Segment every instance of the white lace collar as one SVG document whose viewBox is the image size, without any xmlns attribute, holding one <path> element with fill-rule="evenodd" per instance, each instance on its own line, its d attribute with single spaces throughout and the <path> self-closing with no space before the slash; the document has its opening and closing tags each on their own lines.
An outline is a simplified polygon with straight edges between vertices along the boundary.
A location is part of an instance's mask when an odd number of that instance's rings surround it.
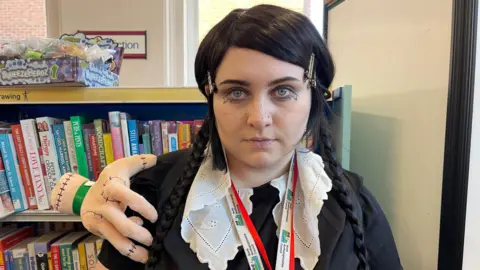
<svg viewBox="0 0 480 270">
<path fill-rule="evenodd" d="M 183 239 L 190 244 L 190 248 L 196 253 L 200 262 L 207 263 L 212 270 L 223 270 L 227 268 L 228 261 L 234 259 L 241 244 L 235 231 L 225 197 L 231 184 L 221 171 L 212 170 L 212 157 L 208 154 L 204 162 L 200 167 L 188 195 L 181 226 L 181 234 Z M 318 155 L 305 149 L 297 149 L 298 156 L 299 184 L 295 195 L 296 199 L 294 215 L 295 239 L 295 257 L 299 258 L 303 269 L 313 269 L 316 265 L 321 252 L 317 217 L 323 205 L 323 201 L 328 198 L 327 193 L 331 190 L 332 184 L 324 169 L 323 159 Z M 274 208 L 272 213 L 277 227 L 277 235 L 278 237 L 282 205 L 286 187 L 286 175 L 271 181 L 270 184 L 279 190 L 280 201 Z M 250 198 L 253 193 L 253 189 L 248 188 L 237 190 L 249 214 L 252 212 L 252 204 Z"/>
</svg>

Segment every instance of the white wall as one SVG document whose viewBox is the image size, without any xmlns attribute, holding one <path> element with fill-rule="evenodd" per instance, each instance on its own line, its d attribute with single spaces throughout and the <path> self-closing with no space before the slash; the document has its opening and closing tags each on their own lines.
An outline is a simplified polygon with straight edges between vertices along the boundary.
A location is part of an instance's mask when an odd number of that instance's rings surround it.
<svg viewBox="0 0 480 270">
<path fill-rule="evenodd" d="M 480 198 L 478 195 L 480 192 L 480 113 L 480 46 L 479 37 L 477 33 L 477 38 L 475 80 L 475 87 L 472 129 L 471 140 L 469 178 L 468 184 L 467 207 L 465 232 L 464 243 L 463 266 L 463 270 L 477 270 L 480 266 L 480 257 L 478 253 L 480 249 L 480 207 Z M 478 21 L 477 23 L 477 30 L 478 28 Z"/>
<path fill-rule="evenodd" d="M 334 8 L 329 15 L 329 25 L 328 42 L 337 66 L 337 74 L 334 85 L 353 84 L 352 140 L 351 145 L 351 169 L 365 177 L 365 182 L 383 207 L 394 233 L 404 269 L 413 270 L 430 270 L 437 269 L 444 141 L 450 55 L 452 0 L 349 0 Z"/>
<path fill-rule="evenodd" d="M 163 54 L 165 41 L 163 17 L 162 11 L 164 9 L 162 1 L 154 0 L 130 1 L 132 0 L 104 0 L 100 1 L 94 0 L 73 1 L 67 0 L 47 0 L 47 8 L 49 35 L 58 37 L 59 34 L 68 33 L 74 33 L 78 30 L 93 31 L 147 31 L 147 55 L 148 59 L 124 59 L 120 75 L 120 86 L 125 87 L 160 87 L 164 86 L 165 82 L 164 72 L 165 58 Z"/>
</svg>

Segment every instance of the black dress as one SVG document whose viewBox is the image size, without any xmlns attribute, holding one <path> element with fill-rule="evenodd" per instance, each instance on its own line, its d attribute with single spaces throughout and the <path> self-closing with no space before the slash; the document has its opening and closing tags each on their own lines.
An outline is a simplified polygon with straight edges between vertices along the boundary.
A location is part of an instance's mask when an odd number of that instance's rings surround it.
<svg viewBox="0 0 480 270">
<path fill-rule="evenodd" d="M 365 232 L 365 242 L 369 255 L 370 270 L 397 270 L 402 268 L 391 230 L 383 212 L 373 196 L 363 185 L 360 177 L 346 170 L 345 174 L 350 184 L 352 194 L 356 194 L 358 199 L 357 216 L 363 216 L 363 220 Z M 320 235 L 321 254 L 318 262 L 313 270 L 357 270 L 358 260 L 354 250 L 354 238 L 353 231 L 343 211 L 332 195 L 326 200 L 318 217 L 318 223 Z M 182 172 L 191 151 L 185 150 L 171 153 L 159 157 L 156 166 L 142 172 L 133 178 L 132 189 L 142 195 L 153 205 L 159 208 L 168 196 Z M 278 239 L 276 235 L 276 226 L 272 213 L 273 208 L 278 202 L 278 190 L 267 184 L 253 189 L 254 193 L 251 199 L 253 206 L 251 218 L 265 246 L 270 262 L 275 263 L 277 250 Z M 208 265 L 199 262 L 196 255 L 182 238 L 180 232 L 180 226 L 185 204 L 180 209 L 171 229 L 167 235 L 164 244 L 165 250 L 164 261 L 158 264 L 156 269 L 167 270 L 208 270 Z M 109 269 L 144 269 L 144 265 L 133 261 L 119 253 L 108 241 L 104 241 L 98 260 Z M 228 263 L 228 270 L 249 270 L 248 262 L 241 247 L 235 258 Z M 144 219 L 144 226 L 155 236 L 156 225 Z M 127 216 L 138 215 L 127 209 Z M 302 269 L 297 258 L 295 269 Z"/>
</svg>

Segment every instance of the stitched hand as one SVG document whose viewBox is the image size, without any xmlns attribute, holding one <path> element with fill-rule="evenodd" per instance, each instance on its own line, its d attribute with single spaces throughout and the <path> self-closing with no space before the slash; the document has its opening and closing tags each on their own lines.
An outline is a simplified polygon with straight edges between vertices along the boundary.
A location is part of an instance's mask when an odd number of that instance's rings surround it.
<svg viewBox="0 0 480 270">
<path fill-rule="evenodd" d="M 127 207 L 138 213 L 150 221 L 155 222 L 157 218 L 156 209 L 143 197 L 130 189 L 130 178 L 139 172 L 155 165 L 157 160 L 156 155 L 137 155 L 117 160 L 105 167 L 99 176 L 97 181 L 93 182 L 79 175 L 70 173 L 63 175 L 53 190 L 51 201 L 54 209 L 62 213 L 73 214 L 74 198 L 80 188 L 85 185 L 92 185 L 87 192 L 80 207 L 80 214 L 82 222 L 87 230 L 109 241 L 119 252 L 135 261 L 146 263 L 148 256 L 147 250 L 134 244 L 131 239 L 148 246 L 152 245 L 152 235 L 142 225 L 143 220 L 139 217 L 126 217 L 125 212 Z"/>
</svg>

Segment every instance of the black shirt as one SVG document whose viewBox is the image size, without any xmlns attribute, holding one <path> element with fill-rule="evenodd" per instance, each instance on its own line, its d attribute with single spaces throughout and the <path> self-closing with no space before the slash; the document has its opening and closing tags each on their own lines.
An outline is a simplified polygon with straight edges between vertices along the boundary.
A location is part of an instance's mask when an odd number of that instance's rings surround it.
<svg viewBox="0 0 480 270">
<path fill-rule="evenodd" d="M 344 175 L 351 189 L 351 193 L 357 203 L 356 212 L 357 217 L 362 217 L 365 234 L 365 243 L 369 256 L 369 265 L 371 270 L 397 270 L 402 268 L 391 230 L 383 212 L 375 199 L 363 185 L 360 177 L 345 170 Z M 318 217 L 318 223 L 320 235 L 321 254 L 318 262 L 313 270 L 357 270 L 358 261 L 354 248 L 354 234 L 344 212 L 334 197 L 329 194 L 328 200 L 326 200 Z M 133 178 L 131 189 L 145 197 L 152 205 L 157 206 L 157 212 L 168 197 L 190 156 L 190 150 L 183 150 L 160 156 L 155 166 L 142 172 Z M 276 233 L 277 228 L 272 213 L 273 208 L 278 202 L 278 190 L 267 184 L 253 189 L 254 193 L 251 199 L 253 206 L 251 218 L 265 247 L 270 261 L 274 264 L 276 260 L 278 240 Z M 185 204 L 182 204 L 171 229 L 167 235 L 164 244 L 165 250 L 164 261 L 157 265 L 156 269 L 167 270 L 177 269 L 182 270 L 207 270 L 209 265 L 200 263 L 196 255 L 182 238 L 180 232 L 182 217 Z M 108 241 L 104 241 L 98 260 L 109 269 L 144 269 L 144 265 L 133 261 L 119 253 Z M 249 270 L 248 262 L 241 247 L 235 258 L 228 263 L 228 270 Z M 157 226 L 144 219 L 144 225 L 154 237 Z M 138 215 L 127 209 L 127 216 Z M 302 269 L 297 258 L 295 269 Z"/>
</svg>

